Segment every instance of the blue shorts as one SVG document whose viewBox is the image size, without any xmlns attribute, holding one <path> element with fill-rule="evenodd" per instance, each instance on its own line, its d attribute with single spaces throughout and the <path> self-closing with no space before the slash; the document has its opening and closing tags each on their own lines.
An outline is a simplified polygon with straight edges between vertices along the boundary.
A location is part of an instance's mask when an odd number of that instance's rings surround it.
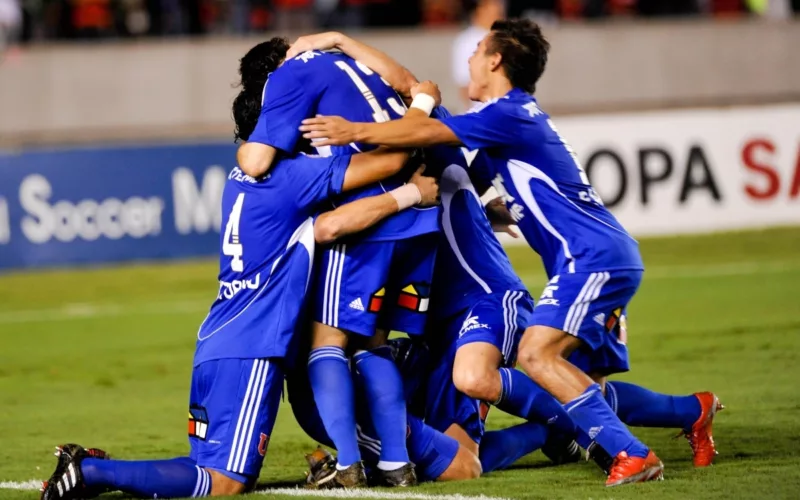
<svg viewBox="0 0 800 500">
<path fill-rule="evenodd" d="M 496 346 L 503 356 L 504 366 L 512 366 L 516 360 L 517 348 L 522 335 L 529 324 L 534 308 L 534 302 L 527 291 L 520 290 L 486 295 L 478 300 L 471 309 L 463 313 L 452 317 L 444 322 L 445 335 L 449 342 L 455 341 L 457 348 L 470 343 L 479 342 L 485 342 Z"/>
<path fill-rule="evenodd" d="M 612 271 L 592 273 L 578 273 L 557 275 L 550 280 L 535 308 L 531 324 L 547 326 L 561 330 L 582 340 L 584 344 L 570 356 L 569 361 L 588 373 L 594 372 L 606 375 L 629 371 L 626 323 L 626 308 L 641 283 L 643 271 Z"/>
<path fill-rule="evenodd" d="M 344 243 L 336 244 L 321 252 L 317 265 L 314 305 L 314 320 L 333 327 L 366 336 L 373 336 L 377 328 L 400 331 L 415 335 L 422 334 L 425 326 L 430 295 L 430 288 L 439 239 L 438 234 L 427 234 L 399 241 Z"/>
<path fill-rule="evenodd" d="M 190 456 L 199 466 L 215 470 L 237 481 L 251 485 L 259 475 L 277 414 L 283 387 L 283 369 L 270 359 L 220 359 L 204 362 L 194 368 L 191 385 L 188 431 L 191 449 Z"/>
</svg>

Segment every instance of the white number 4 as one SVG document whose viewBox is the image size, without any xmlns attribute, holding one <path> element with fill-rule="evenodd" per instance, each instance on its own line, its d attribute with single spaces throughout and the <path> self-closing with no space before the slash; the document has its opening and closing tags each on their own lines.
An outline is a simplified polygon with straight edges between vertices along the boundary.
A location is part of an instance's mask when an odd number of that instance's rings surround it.
<svg viewBox="0 0 800 500">
<path fill-rule="evenodd" d="M 223 241 L 222 250 L 223 254 L 232 257 L 231 264 L 231 269 L 235 272 L 242 272 L 244 268 L 244 264 L 242 259 L 243 249 L 239 239 L 239 231 L 240 219 L 245 193 L 240 193 L 237 198 L 232 208 L 226 227 Z"/>
</svg>

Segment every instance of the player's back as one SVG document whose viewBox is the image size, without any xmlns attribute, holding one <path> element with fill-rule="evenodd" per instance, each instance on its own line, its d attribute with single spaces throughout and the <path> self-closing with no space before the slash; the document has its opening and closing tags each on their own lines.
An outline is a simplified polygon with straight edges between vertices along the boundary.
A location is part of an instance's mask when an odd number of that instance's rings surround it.
<svg viewBox="0 0 800 500">
<path fill-rule="evenodd" d="M 553 276 L 562 272 L 587 272 L 643 268 L 636 242 L 605 207 L 592 187 L 574 152 L 560 135 L 549 116 L 541 110 L 533 97 L 519 89 L 513 89 L 507 95 L 476 107 L 470 112 L 476 114 L 468 130 L 455 121 L 448 123 L 463 142 L 486 153 L 490 161 L 489 173 L 493 178 L 492 183 L 504 198 L 508 207 L 529 243 L 542 257 L 548 275 Z"/>
<path fill-rule="evenodd" d="M 460 148 L 441 146 L 426 150 L 426 163 L 433 173 L 440 173 L 440 191 L 442 203 L 441 225 L 442 233 L 434 279 L 433 291 L 436 317 L 445 318 L 467 309 L 486 294 L 503 293 L 509 290 L 525 290 L 525 286 L 516 274 L 505 252 L 494 234 L 478 194 L 470 180 L 468 170 L 470 161 Z M 471 162 L 486 161 L 480 153 Z"/>
<path fill-rule="evenodd" d="M 340 191 L 349 158 L 345 156 L 323 160 L 301 157 L 280 161 L 266 178 L 255 180 L 236 168 L 231 171 L 223 191 L 222 204 L 223 224 L 220 241 L 220 263 L 218 295 L 199 330 L 195 365 L 213 359 L 283 357 L 291 349 L 296 321 L 304 304 L 314 253 L 313 217 L 327 197 Z"/>
<path fill-rule="evenodd" d="M 295 80 L 304 86 L 304 92 L 312 102 L 309 107 L 316 114 L 341 116 L 351 121 L 383 122 L 400 118 L 405 114 L 406 108 L 402 100 L 392 88 L 368 67 L 341 53 L 310 51 L 286 62 L 279 70 L 294 72 Z M 437 207 L 423 208 L 414 207 L 389 218 L 364 233 L 362 237 L 368 241 L 393 240 L 437 231 Z M 411 172 L 403 172 L 384 181 L 337 198 L 333 205 L 343 204 L 350 201 L 386 192 L 403 184 Z M 323 156 L 349 154 L 372 150 L 375 146 L 354 143 L 350 145 L 318 148 L 318 153 Z"/>
</svg>

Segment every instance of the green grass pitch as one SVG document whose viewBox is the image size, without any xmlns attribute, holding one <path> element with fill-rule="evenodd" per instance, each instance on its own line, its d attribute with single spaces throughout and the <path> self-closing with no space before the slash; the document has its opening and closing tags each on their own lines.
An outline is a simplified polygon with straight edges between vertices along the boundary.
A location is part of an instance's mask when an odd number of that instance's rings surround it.
<svg viewBox="0 0 800 500">
<path fill-rule="evenodd" d="M 644 240 L 641 247 L 648 267 L 642 288 L 629 309 L 629 333 L 633 371 L 620 378 L 673 394 L 713 389 L 728 408 L 718 416 L 714 434 L 720 451 L 715 467 L 694 471 L 688 444 L 665 429 L 634 429 L 635 433 L 656 450 L 666 466 L 664 482 L 605 489 L 600 471 L 591 462 L 553 468 L 539 452 L 528 456 L 509 471 L 493 473 L 473 482 L 424 485 L 408 493 L 431 495 L 484 495 L 507 498 L 576 499 L 676 498 L 800 498 L 800 229 L 777 229 L 768 231 Z M 53 445 L 70 441 L 105 448 L 118 458 L 155 458 L 187 454 L 186 419 L 189 379 L 196 330 L 216 292 L 215 261 L 201 261 L 177 264 L 140 265 L 97 269 L 0 275 L 0 483 L 45 479 L 54 467 Z M 262 487 L 298 483 L 305 469 L 303 454 L 315 445 L 298 428 L 284 406 L 274 430 L 261 479 Z M 510 256 L 535 297 L 545 283 L 538 257 L 526 248 L 510 248 Z M 35 499 L 38 492 L 3 489 L 0 484 L 0 499 Z M 489 416 L 489 427 L 507 426 L 515 420 L 494 409 Z"/>
</svg>

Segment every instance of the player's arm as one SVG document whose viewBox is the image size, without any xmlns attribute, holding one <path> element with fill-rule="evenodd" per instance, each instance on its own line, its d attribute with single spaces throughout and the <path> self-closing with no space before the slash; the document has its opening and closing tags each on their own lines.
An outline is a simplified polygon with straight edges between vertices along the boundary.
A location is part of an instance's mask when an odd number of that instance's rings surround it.
<svg viewBox="0 0 800 500">
<path fill-rule="evenodd" d="M 268 172 L 274 161 L 277 151 L 275 148 L 269 145 L 255 142 L 243 142 L 239 147 L 237 151 L 237 163 L 242 171 L 253 178 L 259 178 Z"/>
<path fill-rule="evenodd" d="M 384 148 L 380 148 L 374 151 L 352 155 L 344 175 L 341 191 L 346 192 L 364 187 L 386 179 L 400 173 L 411 155 L 410 150 L 404 150 Z"/>
<path fill-rule="evenodd" d="M 410 110 L 403 119 L 384 123 L 351 123 L 339 117 L 328 117 L 320 116 L 303 120 L 300 130 L 318 146 L 347 144 L 353 142 L 384 145 L 394 147 L 428 147 L 441 144 L 448 145 L 463 145 L 472 150 L 494 147 L 510 146 L 520 142 L 525 127 L 536 127 L 533 123 L 511 105 L 500 100 L 485 104 L 479 111 L 437 119 L 426 118 L 422 112 Z M 423 82 L 411 92 L 416 94 L 415 100 L 427 94 L 428 82 Z"/>
<path fill-rule="evenodd" d="M 321 214 L 315 221 L 314 230 L 317 243 L 326 244 L 344 236 L 360 232 L 373 226 L 384 219 L 404 209 L 414 205 L 429 206 L 436 204 L 438 200 L 438 184 L 435 178 L 422 176 L 425 167 L 420 167 L 407 184 L 383 194 L 360 199 L 341 206 L 331 211 Z"/>
<path fill-rule="evenodd" d="M 269 78 L 264 90 L 259 117 L 254 130 L 237 151 L 237 161 L 241 171 L 254 178 L 259 178 L 267 173 L 275 161 L 278 151 L 289 153 L 294 152 L 300 135 L 295 126 L 303 119 L 314 114 L 315 103 L 292 68 L 287 67 L 274 72 Z"/>
<path fill-rule="evenodd" d="M 292 45 L 287 53 L 287 59 L 294 57 L 304 52 L 312 50 L 326 50 L 337 49 L 368 67 L 380 75 L 408 103 L 411 98 L 411 88 L 418 83 L 416 77 L 406 68 L 393 59 L 387 54 L 364 43 L 338 32 L 328 32 L 300 37 Z"/>
</svg>

